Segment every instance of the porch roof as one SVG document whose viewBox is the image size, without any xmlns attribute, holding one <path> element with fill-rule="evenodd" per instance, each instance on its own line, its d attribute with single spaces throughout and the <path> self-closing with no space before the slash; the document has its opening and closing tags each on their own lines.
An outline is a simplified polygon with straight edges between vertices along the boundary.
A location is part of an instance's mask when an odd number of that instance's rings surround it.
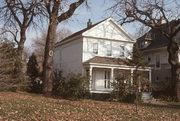
<svg viewBox="0 0 180 121">
<path fill-rule="evenodd" d="M 90 59 L 85 62 L 84 63 L 84 64 L 93 63 L 105 64 L 116 65 L 127 65 L 129 61 L 128 59 L 124 58 L 117 58 L 103 57 L 96 56 L 96 57 Z"/>
<path fill-rule="evenodd" d="M 89 67 L 91 65 L 93 67 L 104 68 L 108 68 L 123 69 L 129 69 L 127 70 L 131 69 L 135 70 L 137 68 L 134 66 L 129 65 L 130 61 L 130 59 L 124 58 L 118 58 L 102 57 L 97 56 L 93 58 L 88 60 L 82 64 L 87 67 Z M 142 68 L 138 68 L 138 70 L 147 71 L 151 71 L 152 68 L 150 67 L 144 67 Z"/>
</svg>

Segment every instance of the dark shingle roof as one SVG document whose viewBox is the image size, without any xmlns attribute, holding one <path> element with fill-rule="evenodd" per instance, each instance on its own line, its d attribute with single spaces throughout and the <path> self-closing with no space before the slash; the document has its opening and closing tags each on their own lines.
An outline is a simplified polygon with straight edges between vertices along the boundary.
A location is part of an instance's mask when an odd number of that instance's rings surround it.
<svg viewBox="0 0 180 121">
<path fill-rule="evenodd" d="M 119 58 L 115 58 L 105 57 L 101 57 L 97 56 L 95 57 L 90 59 L 83 63 L 86 63 L 84 64 L 89 63 L 93 63 L 106 64 L 121 65 L 127 65 L 128 61 L 128 59 L 123 58 L 125 59 Z"/>
<path fill-rule="evenodd" d="M 137 43 L 139 43 L 146 40 L 147 34 L 150 34 L 151 35 L 150 40 L 147 40 L 151 42 L 150 43 L 146 48 L 140 49 L 143 50 L 148 50 L 155 49 L 163 47 L 167 47 L 168 43 L 169 43 L 169 39 L 158 30 L 154 29 L 151 29 L 150 31 L 141 37 L 137 40 Z"/>
<path fill-rule="evenodd" d="M 141 42 L 146 40 L 147 34 L 149 34 L 150 32 L 151 36 L 151 40 L 148 40 L 152 42 L 145 48 L 141 49 L 142 50 L 148 50 L 160 48 L 164 47 L 168 47 L 167 46 L 170 40 L 164 35 L 160 32 L 161 31 L 156 29 L 152 29 L 144 35 L 138 39 L 137 40 L 137 44 Z M 160 27 L 166 31 L 168 31 L 168 25 L 173 26 L 171 27 L 175 27 L 180 24 L 180 19 L 176 20 L 173 20 L 168 24 L 165 23 L 160 25 Z"/>
</svg>

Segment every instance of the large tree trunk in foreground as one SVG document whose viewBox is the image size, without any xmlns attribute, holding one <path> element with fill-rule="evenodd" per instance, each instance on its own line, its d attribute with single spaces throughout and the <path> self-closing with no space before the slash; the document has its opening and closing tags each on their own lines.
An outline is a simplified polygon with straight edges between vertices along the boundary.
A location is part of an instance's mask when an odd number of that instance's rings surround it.
<svg viewBox="0 0 180 121">
<path fill-rule="evenodd" d="M 173 96 L 175 97 L 177 101 L 180 101 L 180 92 L 179 91 L 180 87 L 179 82 L 180 82 L 179 75 L 180 69 L 176 66 L 170 66 L 173 68 L 171 69 L 172 73 L 171 71 L 172 79 L 171 88 Z"/>
<path fill-rule="evenodd" d="M 46 39 L 46 43 L 44 55 L 43 71 L 43 93 L 46 95 L 51 95 L 52 89 L 52 85 L 53 77 L 52 79 L 53 73 L 53 57 L 54 47 L 56 39 L 56 30 L 58 23 L 57 24 L 56 20 L 52 19 L 51 18 L 48 30 L 47 38 Z"/>
<path fill-rule="evenodd" d="M 180 101 L 180 94 L 179 90 L 180 88 L 180 84 L 178 87 L 178 82 L 180 82 L 180 76 L 179 78 L 180 71 L 180 67 L 179 69 L 180 65 L 178 55 L 179 51 L 179 47 L 177 42 L 173 39 L 175 38 L 170 38 L 170 41 L 168 45 L 168 50 L 169 56 L 168 60 L 171 66 L 171 83 L 170 88 L 172 96 L 173 96 L 178 100 L 176 101 Z"/>
<path fill-rule="evenodd" d="M 75 11 L 85 0 L 78 0 L 78 1 L 73 3 L 69 5 L 69 9 L 65 12 L 64 12 L 59 15 L 59 10 L 62 9 L 61 6 L 62 1 L 60 0 L 56 0 L 52 1 L 49 1 L 55 4 L 50 4 L 49 2 L 45 1 L 45 6 L 49 15 L 49 21 L 48 34 L 46 39 L 46 43 L 44 56 L 43 71 L 43 93 L 46 95 L 50 95 L 52 91 L 52 87 L 53 73 L 53 56 L 54 46 L 56 38 L 56 33 L 57 25 L 61 22 L 71 17 Z"/>
</svg>

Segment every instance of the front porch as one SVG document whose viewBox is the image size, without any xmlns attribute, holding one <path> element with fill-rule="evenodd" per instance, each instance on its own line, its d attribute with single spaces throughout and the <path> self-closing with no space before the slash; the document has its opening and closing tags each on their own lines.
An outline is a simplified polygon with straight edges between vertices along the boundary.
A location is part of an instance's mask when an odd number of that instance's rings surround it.
<svg viewBox="0 0 180 121">
<path fill-rule="evenodd" d="M 89 78 L 90 79 L 90 83 L 89 88 L 91 93 L 110 93 L 113 89 L 113 87 L 111 85 L 119 75 L 123 76 L 125 75 L 129 77 L 128 80 L 131 84 L 133 84 L 134 70 L 135 72 L 136 68 L 132 66 L 124 65 L 113 64 L 99 63 L 84 63 L 84 67 L 86 74 Z M 151 84 L 151 68 L 147 67 L 145 68 L 138 68 L 138 71 L 144 72 L 147 76 L 147 77 Z M 139 92 L 141 92 L 141 88 L 139 88 Z M 126 83 L 127 80 L 123 81 Z"/>
</svg>

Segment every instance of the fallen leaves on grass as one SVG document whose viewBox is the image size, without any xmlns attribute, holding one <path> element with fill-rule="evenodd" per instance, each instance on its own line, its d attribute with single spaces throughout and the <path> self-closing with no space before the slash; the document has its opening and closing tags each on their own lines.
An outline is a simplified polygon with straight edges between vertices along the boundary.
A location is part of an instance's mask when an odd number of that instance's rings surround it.
<svg viewBox="0 0 180 121">
<path fill-rule="evenodd" d="M 87 100 L 73 101 L 61 99 L 56 99 L 44 97 L 42 95 L 38 95 L 25 93 L 13 93 L 8 92 L 4 93 L 0 93 L 0 121 L 3 120 L 26 121 L 32 120 L 37 121 L 65 121 L 63 120 L 74 121 L 78 120 L 87 121 L 123 121 L 137 121 L 141 120 L 146 121 L 167 121 L 172 121 L 180 119 L 180 110 L 176 108 L 163 107 L 149 106 L 139 106 L 138 111 L 138 113 L 135 112 L 135 106 L 134 104 L 130 104 L 114 102 L 97 101 L 91 100 Z"/>
</svg>

